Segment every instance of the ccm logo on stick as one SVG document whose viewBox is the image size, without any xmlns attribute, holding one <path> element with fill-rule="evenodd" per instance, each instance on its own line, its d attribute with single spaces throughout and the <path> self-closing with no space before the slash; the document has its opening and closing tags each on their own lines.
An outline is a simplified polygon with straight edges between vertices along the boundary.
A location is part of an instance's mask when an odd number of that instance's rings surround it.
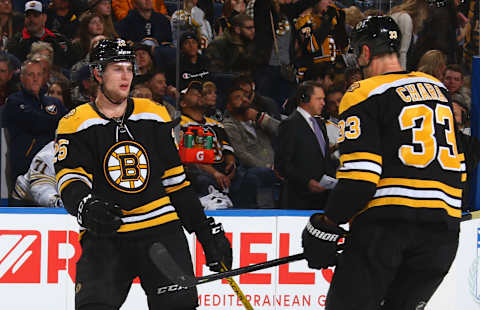
<svg viewBox="0 0 480 310">
<path fill-rule="evenodd" d="M 31 230 L 0 230 L 0 283 L 40 283 L 41 246 L 41 235 L 39 231 Z"/>
</svg>

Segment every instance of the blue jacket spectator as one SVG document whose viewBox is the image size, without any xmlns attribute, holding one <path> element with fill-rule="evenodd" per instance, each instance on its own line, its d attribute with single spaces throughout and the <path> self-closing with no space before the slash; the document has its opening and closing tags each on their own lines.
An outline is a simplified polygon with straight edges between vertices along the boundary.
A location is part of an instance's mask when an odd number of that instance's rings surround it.
<svg viewBox="0 0 480 310">
<path fill-rule="evenodd" d="M 50 141 L 54 139 L 56 129 L 59 119 L 68 112 L 59 99 L 51 97 L 45 96 L 46 90 L 41 88 L 44 77 L 42 66 L 38 61 L 26 61 L 22 66 L 20 77 L 22 89 L 8 97 L 2 117 L 2 122 L 7 131 L 8 159 L 10 168 L 9 181 L 14 183 L 18 175 L 24 174 L 28 169 L 34 155 Z"/>
<path fill-rule="evenodd" d="M 161 44 L 165 42 L 172 42 L 172 34 L 169 20 L 162 14 L 153 11 L 152 2 L 146 1 L 135 1 L 136 9 L 130 10 L 127 16 L 122 20 L 116 24 L 116 29 L 120 37 L 128 41 L 137 42 L 146 37 L 153 37 Z"/>
</svg>

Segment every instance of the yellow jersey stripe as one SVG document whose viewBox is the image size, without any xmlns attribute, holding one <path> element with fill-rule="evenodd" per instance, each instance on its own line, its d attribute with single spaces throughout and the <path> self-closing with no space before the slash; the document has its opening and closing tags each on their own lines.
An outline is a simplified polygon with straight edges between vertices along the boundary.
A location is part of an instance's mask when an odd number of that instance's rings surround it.
<svg viewBox="0 0 480 310">
<path fill-rule="evenodd" d="M 108 123 L 108 120 L 102 119 L 92 108 L 88 103 L 86 103 L 77 107 L 73 109 L 60 120 L 58 125 L 57 132 L 58 135 L 65 134 L 71 134 L 88 128 L 94 125 L 103 125 Z"/>
<path fill-rule="evenodd" d="M 121 232 L 126 232 L 138 230 L 146 228 L 158 226 L 165 223 L 177 220 L 179 220 L 179 218 L 176 212 L 172 212 L 172 213 L 167 214 L 150 220 L 136 223 L 126 224 L 124 224 L 116 231 Z"/>
<path fill-rule="evenodd" d="M 181 164 L 181 166 L 179 166 L 166 170 L 163 175 L 162 178 L 163 179 L 176 175 L 180 174 L 184 172 L 184 168 Z"/>
<path fill-rule="evenodd" d="M 132 98 L 134 103 L 134 109 L 131 116 L 128 118 L 137 119 L 137 115 L 148 114 L 155 114 L 161 119 L 167 122 L 172 120 L 166 108 L 162 105 L 157 104 L 150 99 L 142 98 Z"/>
<path fill-rule="evenodd" d="M 78 167 L 76 168 L 71 169 L 67 168 L 61 169 L 56 175 L 56 181 L 58 182 L 61 178 L 67 174 L 73 173 L 74 174 L 79 174 L 85 176 L 91 181 L 93 181 L 93 175 L 86 172 L 84 168 L 82 167 Z"/>
<path fill-rule="evenodd" d="M 178 185 L 166 188 L 165 189 L 165 190 L 167 194 L 172 193 L 186 187 L 190 185 L 190 182 L 188 181 L 186 181 Z"/>
<path fill-rule="evenodd" d="M 379 164 L 380 165 L 382 165 L 382 156 L 373 153 L 365 152 L 353 152 L 355 153 L 343 154 L 340 157 L 340 165 L 343 165 L 344 162 L 356 160 L 367 160 L 375 162 Z"/>
<path fill-rule="evenodd" d="M 455 188 L 438 181 L 428 180 L 411 179 L 403 178 L 382 178 L 378 183 L 377 187 L 396 186 L 403 186 L 417 188 L 426 188 L 437 189 L 442 191 L 450 195 L 458 198 L 462 198 L 462 189 Z"/>
<path fill-rule="evenodd" d="M 466 173 L 462 173 L 461 176 L 461 182 L 466 182 L 467 180 L 467 174 Z"/>
<path fill-rule="evenodd" d="M 465 157 L 464 153 L 459 153 L 458 156 L 459 156 L 459 160 L 461 161 L 465 161 Z"/>
<path fill-rule="evenodd" d="M 461 210 L 451 207 L 443 201 L 439 200 L 419 200 L 407 198 L 399 197 L 384 197 L 380 198 L 372 199 L 367 206 L 365 210 L 361 211 L 363 212 L 368 209 L 373 207 L 393 205 L 397 205 L 410 207 L 415 208 L 443 209 L 445 209 L 450 216 L 460 218 L 461 216 Z"/>
<path fill-rule="evenodd" d="M 58 189 L 60 194 L 61 194 L 64 189 L 71 183 L 77 181 L 83 182 L 84 183 L 89 187 L 91 187 L 91 185 L 87 183 L 83 180 L 79 178 L 72 178 L 62 183 Z"/>
<path fill-rule="evenodd" d="M 356 180 L 367 181 L 372 183 L 377 184 L 380 178 L 380 176 L 374 173 L 368 172 L 350 171 L 346 172 L 338 171 L 336 174 L 336 178 L 339 179 L 347 179 Z"/>
<path fill-rule="evenodd" d="M 132 210 L 122 210 L 123 215 L 127 215 L 140 214 L 147 213 L 157 208 L 171 203 L 170 198 L 167 196 L 158 199 L 139 207 Z"/>
</svg>

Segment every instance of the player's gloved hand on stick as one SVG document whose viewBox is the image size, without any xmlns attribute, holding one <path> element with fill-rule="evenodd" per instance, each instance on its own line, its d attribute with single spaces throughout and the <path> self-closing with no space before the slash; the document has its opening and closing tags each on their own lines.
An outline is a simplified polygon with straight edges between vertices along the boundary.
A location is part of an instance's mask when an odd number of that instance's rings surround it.
<svg viewBox="0 0 480 310">
<path fill-rule="evenodd" d="M 196 235 L 203 248 L 205 254 L 207 267 L 208 266 L 211 271 L 220 272 L 222 268 L 222 261 L 228 270 L 232 265 L 232 250 L 230 242 L 226 237 L 223 227 L 221 223 L 216 223 L 212 217 L 208 217 L 205 221 L 198 224 L 195 228 Z"/>
<path fill-rule="evenodd" d="M 78 223 L 82 226 L 99 235 L 107 235 L 115 233 L 119 229 L 122 224 L 122 220 L 121 219 L 122 213 L 119 207 L 112 203 L 100 200 L 91 194 L 89 194 L 80 201 L 78 209 L 77 218 Z"/>
<path fill-rule="evenodd" d="M 303 231 L 302 236 L 302 246 L 304 250 L 304 254 L 310 268 L 317 269 L 323 269 L 336 264 L 336 259 L 338 246 L 337 242 L 346 235 L 346 231 L 340 227 L 330 224 L 325 221 L 325 216 L 319 213 L 315 213 L 310 217 L 309 221 Z"/>
</svg>

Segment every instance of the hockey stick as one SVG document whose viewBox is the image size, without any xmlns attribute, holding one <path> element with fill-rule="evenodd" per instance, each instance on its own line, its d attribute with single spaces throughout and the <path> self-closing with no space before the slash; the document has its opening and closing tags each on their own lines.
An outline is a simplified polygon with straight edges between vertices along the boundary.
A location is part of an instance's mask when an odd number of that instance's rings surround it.
<svg viewBox="0 0 480 310">
<path fill-rule="evenodd" d="M 238 285 L 235 280 L 231 277 L 227 277 L 226 280 L 239 299 L 247 310 L 254 310 L 252 306 L 249 301 L 243 293 Z M 222 267 L 222 272 L 224 272 L 229 271 L 223 262 L 221 263 Z"/>
<path fill-rule="evenodd" d="M 221 279 L 259 270 L 277 266 L 283 264 L 305 259 L 303 253 L 272 260 L 231 270 L 197 278 L 186 274 L 179 267 L 162 243 L 157 242 L 152 245 L 149 252 L 151 259 L 158 269 L 168 278 L 176 284 L 189 288 L 198 285 Z"/>
</svg>

